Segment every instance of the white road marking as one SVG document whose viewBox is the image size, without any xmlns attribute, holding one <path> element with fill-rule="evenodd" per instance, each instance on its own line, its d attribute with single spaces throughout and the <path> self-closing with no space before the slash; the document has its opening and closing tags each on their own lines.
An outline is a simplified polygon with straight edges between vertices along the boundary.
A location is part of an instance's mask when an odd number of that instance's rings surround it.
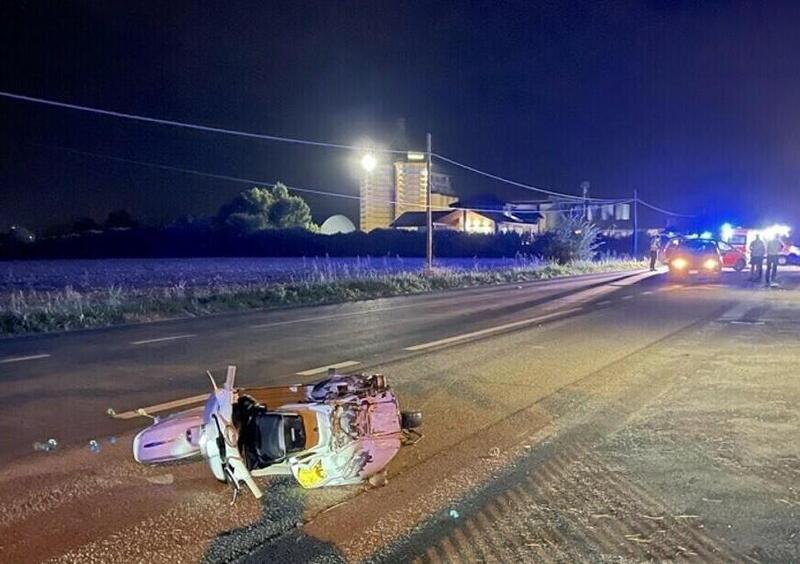
<svg viewBox="0 0 800 564">
<path fill-rule="evenodd" d="M 332 319 L 337 319 L 387 311 L 416 307 L 420 307 L 425 304 L 406 304 L 404 305 L 394 306 L 382 308 L 377 308 L 363 311 L 334 314 L 323 316 L 307 317 L 293 320 L 279 321 L 249 326 L 252 329 L 256 329 L 295 324 L 313 321 L 320 321 Z"/>
<path fill-rule="evenodd" d="M 490 334 L 547 320 L 557 317 L 561 317 L 582 309 L 579 307 L 514 322 L 477 331 L 446 338 L 405 348 L 402 350 L 409 351 L 419 351 L 431 348 L 454 343 Z"/>
<path fill-rule="evenodd" d="M 159 338 L 135 341 L 130 343 L 132 345 L 140 345 L 154 343 L 176 340 L 185 339 L 191 338 L 197 336 L 194 334 L 184 334 L 182 335 L 177 335 Z"/>
<path fill-rule="evenodd" d="M 596 305 L 600 306 L 607 305 L 611 303 L 611 300 L 605 300 L 598 302 Z"/>
<path fill-rule="evenodd" d="M 150 414 L 172 409 L 206 401 L 210 397 L 208 393 L 190 397 L 154 405 L 121 413 L 116 413 L 111 416 L 117 419 L 132 419 L 141 415 L 140 410 Z"/>
<path fill-rule="evenodd" d="M 38 355 L 33 355 L 16 357 L 12 357 L 0 359 L 0 364 L 12 363 L 47 358 L 51 356 L 50 354 L 36 354 Z"/>
<path fill-rule="evenodd" d="M 649 295 L 653 294 L 653 291 L 648 291 L 650 290 L 641 292 L 642 295 Z"/>
<path fill-rule="evenodd" d="M 296 375 L 301 376 L 309 376 L 317 374 L 326 372 L 330 368 L 338 369 L 350 367 L 362 364 L 358 361 L 354 361 L 350 360 L 332 364 L 328 364 L 321 367 L 310 369 L 304 371 L 296 372 Z"/>
<path fill-rule="evenodd" d="M 763 325 L 766 323 L 763 321 L 758 321 L 738 320 L 734 320 L 729 322 L 732 324 L 743 325 Z"/>
<path fill-rule="evenodd" d="M 629 300 L 633 298 L 633 296 L 631 295 L 627 295 L 622 297 L 621 296 L 621 300 Z"/>
<path fill-rule="evenodd" d="M 750 311 L 758 307 L 755 303 L 747 301 L 748 302 L 741 302 L 728 309 L 719 319 L 722 321 L 730 321 L 739 319 L 745 316 Z"/>
</svg>

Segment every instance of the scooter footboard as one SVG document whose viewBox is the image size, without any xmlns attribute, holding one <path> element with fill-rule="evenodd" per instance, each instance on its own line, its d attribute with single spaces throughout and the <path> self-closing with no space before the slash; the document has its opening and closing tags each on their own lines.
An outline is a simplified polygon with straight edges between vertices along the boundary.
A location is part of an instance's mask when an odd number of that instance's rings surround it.
<svg viewBox="0 0 800 564">
<path fill-rule="evenodd" d="M 134 459 L 138 462 L 148 464 L 179 460 L 201 455 L 199 443 L 203 422 L 203 408 L 200 407 L 181 412 L 156 422 L 136 435 L 133 444 Z"/>
</svg>

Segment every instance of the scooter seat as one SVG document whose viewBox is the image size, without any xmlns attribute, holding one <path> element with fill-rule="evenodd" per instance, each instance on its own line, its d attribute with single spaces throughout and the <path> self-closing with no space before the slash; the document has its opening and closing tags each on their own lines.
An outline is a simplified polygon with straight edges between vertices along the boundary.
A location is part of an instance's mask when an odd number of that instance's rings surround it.
<svg viewBox="0 0 800 564">
<path fill-rule="evenodd" d="M 234 419 L 237 425 L 239 434 L 238 447 L 245 460 L 246 465 L 249 470 L 263 468 L 280 461 L 286 457 L 286 451 L 283 416 L 280 414 L 268 412 L 265 407 L 248 398 L 244 397 L 237 402 L 234 412 Z"/>
</svg>

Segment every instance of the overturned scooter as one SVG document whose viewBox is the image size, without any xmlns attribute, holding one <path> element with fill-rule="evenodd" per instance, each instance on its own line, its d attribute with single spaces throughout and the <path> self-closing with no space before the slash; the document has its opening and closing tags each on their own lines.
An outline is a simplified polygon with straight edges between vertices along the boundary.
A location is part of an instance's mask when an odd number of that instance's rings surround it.
<svg viewBox="0 0 800 564">
<path fill-rule="evenodd" d="M 160 463 L 201 456 L 206 459 L 215 477 L 234 487 L 234 500 L 243 482 L 258 499 L 263 494 L 252 477 L 272 475 L 291 475 L 305 488 L 361 483 L 383 470 L 403 445 L 415 442 L 421 436 L 416 429 L 421 423 L 421 412 L 400 412 L 396 396 L 382 375 L 341 375 L 330 373 L 327 378 L 314 384 L 255 388 L 234 388 L 235 366 L 228 369 L 225 385 L 220 389 L 211 377 L 213 391 L 205 406 L 183 411 L 154 422 L 136 435 L 133 445 L 134 457 L 139 463 Z"/>
</svg>

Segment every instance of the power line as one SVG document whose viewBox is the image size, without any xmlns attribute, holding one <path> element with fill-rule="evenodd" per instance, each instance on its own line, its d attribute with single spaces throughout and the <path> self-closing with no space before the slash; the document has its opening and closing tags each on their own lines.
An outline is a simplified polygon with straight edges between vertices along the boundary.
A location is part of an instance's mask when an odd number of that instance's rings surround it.
<svg viewBox="0 0 800 564">
<path fill-rule="evenodd" d="M 534 186 L 509 179 L 471 166 L 454 160 L 439 154 L 433 153 L 433 156 L 441 160 L 450 164 L 480 175 L 521 188 L 528 190 L 546 194 L 557 197 L 572 200 L 576 202 L 592 202 L 597 203 L 602 202 L 611 203 L 619 201 L 622 199 L 584 198 L 581 196 L 558 192 Z"/>
<path fill-rule="evenodd" d="M 209 132 L 263 140 L 320 147 L 351 150 L 367 150 L 367 148 L 349 145 L 331 143 L 256 133 L 202 125 L 114 111 L 22 95 L 0 91 L 0 97 L 86 112 L 96 114 L 144 122 Z M 401 154 L 405 154 L 408 152 L 386 149 L 368 148 L 370 152 Z"/>
<path fill-rule="evenodd" d="M 364 148 L 351 145 L 338 144 L 249 132 L 188 123 L 102 109 L 0 91 L 0 97 L 108 116 L 202 131 L 263 140 L 310 146 L 350 150 L 364 150 Z M 435 153 L 430 155 L 450 164 L 480 175 L 521 188 L 577 202 L 606 203 L 627 203 L 620 199 L 584 198 L 580 196 L 554 191 L 519 182 L 490 173 Z M 192 174 L 203 174 L 209 177 L 227 180 L 253 182 L 249 179 L 240 179 L 223 175 L 217 175 L 162 165 L 127 160 L 130 163 L 167 169 Z M 678 217 L 696 217 L 692 215 L 672 212 L 637 199 L 638 203 L 661 213 Z M 351 196 L 307 189 L 293 188 L 294 190 L 323 195 L 335 195 L 361 200 L 356 196 Z M 407 151 L 369 148 L 371 152 L 394 154 L 407 154 Z M 119 158 L 104 156 L 108 158 L 124 160 Z M 471 208 L 474 212 L 480 210 Z"/>
<path fill-rule="evenodd" d="M 658 207 L 643 200 L 637 197 L 635 201 L 644 206 L 658 212 L 668 215 L 678 217 L 689 218 L 693 218 L 697 216 L 690 214 L 685 214 L 674 212 Z"/>
<path fill-rule="evenodd" d="M 262 180 L 211 173 L 197 170 L 109 155 L 56 146 L 47 146 L 52 148 L 79 155 L 103 159 L 186 174 L 203 177 L 251 185 L 274 187 L 276 183 Z M 308 188 L 285 185 L 287 189 L 296 192 L 348 199 L 359 201 L 364 200 L 383 203 L 426 209 L 426 205 L 389 200 L 384 200 L 369 198 L 353 195 Z M 503 213 L 509 213 L 513 215 L 521 215 L 562 211 L 568 211 L 567 209 L 561 210 L 506 210 L 494 208 L 462 207 L 457 208 L 434 206 L 435 211 L 465 211 Z"/>
</svg>

